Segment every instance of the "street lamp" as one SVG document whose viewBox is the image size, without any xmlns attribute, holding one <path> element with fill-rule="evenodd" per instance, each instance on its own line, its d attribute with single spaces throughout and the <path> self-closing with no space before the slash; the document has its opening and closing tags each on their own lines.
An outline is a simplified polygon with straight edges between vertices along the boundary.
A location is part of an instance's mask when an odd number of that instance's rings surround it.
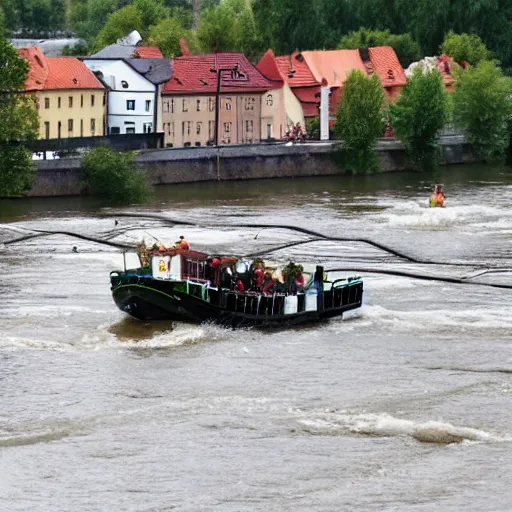
<svg viewBox="0 0 512 512">
<path fill-rule="evenodd" d="M 239 67 L 237 63 L 234 67 L 220 68 L 211 68 L 210 71 L 217 74 L 217 83 L 215 101 L 215 117 L 214 140 L 214 145 L 218 147 L 218 133 L 219 123 L 220 101 L 220 96 L 221 78 L 222 72 L 229 71 L 236 73 Z"/>
</svg>

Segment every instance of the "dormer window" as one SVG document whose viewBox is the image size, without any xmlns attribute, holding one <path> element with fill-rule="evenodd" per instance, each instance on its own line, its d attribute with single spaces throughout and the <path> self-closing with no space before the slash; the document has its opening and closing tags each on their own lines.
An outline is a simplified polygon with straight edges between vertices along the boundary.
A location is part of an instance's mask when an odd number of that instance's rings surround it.
<svg viewBox="0 0 512 512">
<path fill-rule="evenodd" d="M 78 80 L 76 78 L 72 78 L 74 79 L 72 80 L 74 85 L 77 85 L 78 84 Z"/>
<path fill-rule="evenodd" d="M 122 80 L 121 83 L 122 88 L 127 89 L 129 86 L 128 82 L 124 80 Z"/>
<path fill-rule="evenodd" d="M 231 69 L 231 79 L 234 80 L 247 80 L 247 75 L 237 69 L 233 69 L 232 71 Z"/>
</svg>

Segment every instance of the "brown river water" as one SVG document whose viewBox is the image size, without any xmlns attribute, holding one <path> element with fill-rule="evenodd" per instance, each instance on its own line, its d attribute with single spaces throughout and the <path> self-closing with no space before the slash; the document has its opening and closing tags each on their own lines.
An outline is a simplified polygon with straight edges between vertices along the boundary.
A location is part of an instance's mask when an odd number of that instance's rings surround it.
<svg viewBox="0 0 512 512">
<path fill-rule="evenodd" d="M 278 251 L 272 259 L 323 263 L 325 267 L 380 268 L 454 277 L 474 276 L 473 281 L 512 284 L 512 168 L 449 167 L 433 175 L 401 173 L 362 177 L 334 177 L 158 187 L 153 204 L 116 209 L 89 198 L 32 199 L 0 202 L 0 511 L 266 511 L 512 511 L 512 290 L 409 279 L 361 272 L 365 285 L 364 307 L 331 322 L 286 331 L 230 330 L 215 326 L 161 323 L 148 325 L 129 319 L 114 306 L 109 290 L 109 272 L 124 265 L 118 249 L 61 235 L 36 238 L 10 245 L 1 243 L 40 230 L 63 230 L 129 244 L 156 236 L 167 244 L 183 234 L 196 250 L 242 254 L 308 238 L 288 230 L 244 228 L 243 223 L 285 224 L 306 227 L 333 236 L 370 238 L 418 258 L 465 265 L 433 265 L 408 263 L 362 243 L 322 241 Z M 104 217 L 122 212 L 147 213 L 221 227 L 179 227 L 154 219 L 135 217 Z M 445 209 L 426 208 L 432 183 L 444 182 L 448 203 Z M 496 271 L 477 276 L 485 265 Z"/>
</svg>

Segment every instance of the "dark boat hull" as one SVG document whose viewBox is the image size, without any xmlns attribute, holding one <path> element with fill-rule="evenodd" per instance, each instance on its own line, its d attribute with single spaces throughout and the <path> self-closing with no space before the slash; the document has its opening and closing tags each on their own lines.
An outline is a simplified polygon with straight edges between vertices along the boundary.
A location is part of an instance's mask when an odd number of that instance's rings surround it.
<svg viewBox="0 0 512 512">
<path fill-rule="evenodd" d="M 304 311 L 292 314 L 248 314 L 243 312 L 230 310 L 224 307 L 217 306 L 199 298 L 177 290 L 169 286 L 169 290 L 157 289 L 151 286 L 151 281 L 147 281 L 143 284 L 124 284 L 113 288 L 113 298 L 119 309 L 128 314 L 143 321 L 166 320 L 182 321 L 194 323 L 211 322 L 227 326 L 236 327 L 254 326 L 263 327 L 280 327 L 297 325 L 314 322 L 324 319 L 340 316 L 346 311 L 360 307 L 362 303 L 362 283 L 352 285 L 352 299 L 335 307 L 326 307 L 316 311 Z M 160 289 L 162 283 L 158 282 Z"/>
</svg>

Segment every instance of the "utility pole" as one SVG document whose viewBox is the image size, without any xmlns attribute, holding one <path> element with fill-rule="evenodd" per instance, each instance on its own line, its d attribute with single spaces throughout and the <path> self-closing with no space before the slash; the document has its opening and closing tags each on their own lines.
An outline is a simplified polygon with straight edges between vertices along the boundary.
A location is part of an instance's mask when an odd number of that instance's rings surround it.
<svg viewBox="0 0 512 512">
<path fill-rule="evenodd" d="M 214 138 L 214 145 L 218 146 L 219 117 L 220 113 L 220 92 L 221 84 L 222 72 L 227 71 L 238 72 L 238 64 L 233 67 L 225 68 L 211 68 L 210 71 L 217 74 L 217 81 L 215 101 L 215 115 Z"/>
</svg>

